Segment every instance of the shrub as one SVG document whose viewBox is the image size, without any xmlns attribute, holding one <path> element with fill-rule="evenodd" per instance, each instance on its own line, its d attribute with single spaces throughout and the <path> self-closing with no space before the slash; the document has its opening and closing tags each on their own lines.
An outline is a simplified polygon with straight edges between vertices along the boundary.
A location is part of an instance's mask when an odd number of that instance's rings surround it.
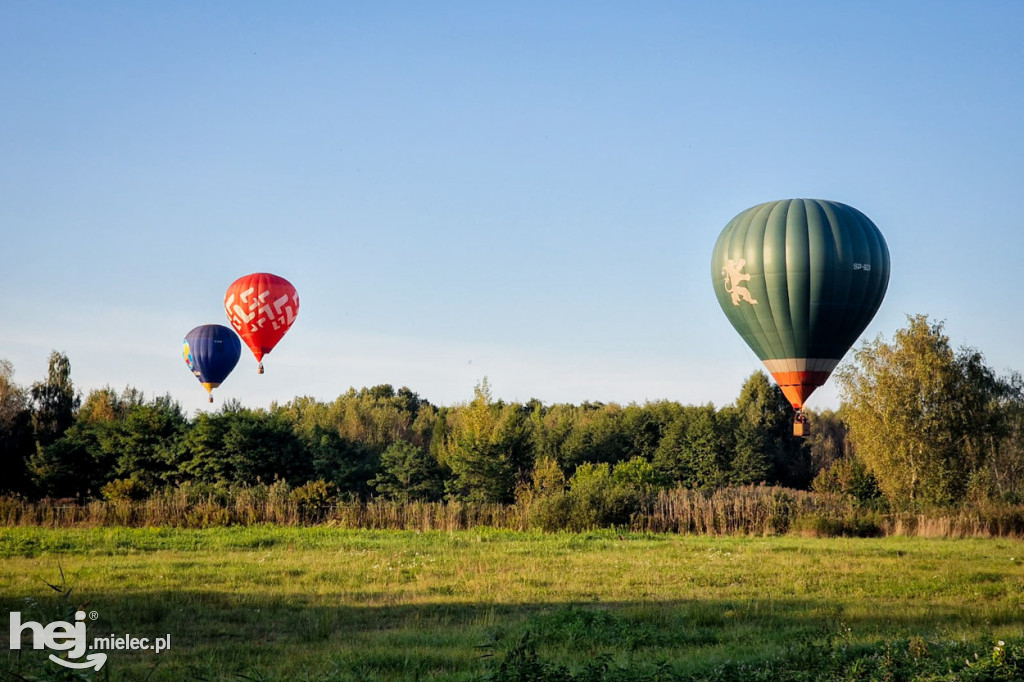
<svg viewBox="0 0 1024 682">
<path fill-rule="evenodd" d="M 297 505 L 299 514 L 302 521 L 308 523 L 318 523 L 328 516 L 336 499 L 333 484 L 320 479 L 308 482 L 292 490 L 290 494 L 290 500 Z"/>
<path fill-rule="evenodd" d="M 100 491 L 104 499 L 109 501 L 128 500 L 132 500 L 136 501 L 146 499 L 152 492 L 150 488 L 134 477 L 113 480 L 103 486 Z"/>
<path fill-rule="evenodd" d="M 821 471 L 812 482 L 812 488 L 815 492 L 845 495 L 849 495 L 862 502 L 867 502 L 880 500 L 881 494 L 876 478 L 861 461 L 853 457 L 845 457 L 836 460 L 830 467 Z"/>
<path fill-rule="evenodd" d="M 201 528 L 222 527 L 232 525 L 233 520 L 231 515 L 225 507 L 215 502 L 207 501 L 198 504 L 186 511 L 184 516 L 185 526 L 191 528 Z"/>
<path fill-rule="evenodd" d="M 809 537 L 883 537 L 884 532 L 880 524 L 875 518 L 865 515 L 856 515 L 845 517 L 828 516 L 819 514 L 811 514 L 797 518 L 793 525 L 793 531 L 798 534 Z"/>
<path fill-rule="evenodd" d="M 568 510 L 568 529 L 578 531 L 598 527 L 616 526 L 630 527 L 635 517 L 649 507 L 652 500 L 656 475 L 652 466 L 640 457 L 617 465 L 613 468 L 607 463 L 596 464 L 586 463 L 579 466 L 570 480 L 567 496 Z"/>
</svg>

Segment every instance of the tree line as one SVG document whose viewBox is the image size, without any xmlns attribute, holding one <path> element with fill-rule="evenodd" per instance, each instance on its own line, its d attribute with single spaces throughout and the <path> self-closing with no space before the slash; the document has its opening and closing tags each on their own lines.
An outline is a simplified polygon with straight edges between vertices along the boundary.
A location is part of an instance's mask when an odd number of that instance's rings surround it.
<svg viewBox="0 0 1024 682">
<path fill-rule="evenodd" d="M 93 390 L 83 398 L 74 390 L 67 356 L 53 352 L 47 378 L 25 389 L 12 382 L 13 368 L 6 361 L 0 369 L 0 450 L 5 474 L 0 488 L 30 497 L 79 498 L 120 495 L 145 496 L 160 487 L 192 481 L 217 485 L 251 484 L 283 479 L 294 485 L 322 479 L 344 495 L 381 496 L 401 501 L 455 499 L 472 502 L 513 502 L 517 489 L 531 482 L 538 465 L 548 474 L 569 480 L 579 471 L 643 460 L 653 484 L 708 488 L 762 482 L 806 488 L 812 475 L 808 448 L 789 433 L 789 408 L 779 390 L 760 372 L 749 377 L 734 405 L 716 409 L 713 405 L 691 406 L 669 401 L 625 405 L 597 403 L 543 405 L 538 399 L 523 403 L 494 400 L 486 378 L 475 387 L 471 401 L 453 406 L 435 406 L 411 390 L 384 385 L 348 391 L 329 403 L 304 396 L 266 409 L 247 409 L 235 401 L 226 401 L 218 411 L 188 417 L 170 396 L 147 398 L 134 388 Z"/>
<path fill-rule="evenodd" d="M 880 338 L 865 342 L 837 373 L 843 399 L 840 411 L 811 412 L 811 439 L 792 436 L 792 412 L 783 394 L 761 371 L 745 380 L 734 403 L 721 407 L 660 401 L 637 404 L 509 402 L 494 399 L 486 378 L 475 387 L 470 401 L 452 406 L 436 406 L 408 388 L 386 385 L 350 390 L 329 402 L 304 397 L 256 410 L 228 400 L 218 411 L 187 416 L 170 396 L 147 397 L 135 389 L 101 388 L 83 396 L 74 389 L 69 358 L 52 352 L 46 378 L 26 388 L 14 383 L 11 363 L 0 360 L 0 491 L 28 498 L 142 499 L 164 488 L 187 484 L 226 487 L 285 481 L 292 487 L 319 481 L 335 496 L 356 499 L 383 498 L 400 502 L 449 500 L 473 503 L 505 503 L 543 497 L 557 516 L 574 504 L 606 520 L 627 514 L 654 491 L 678 487 L 710 490 L 758 483 L 850 495 L 866 503 L 897 505 L 948 505 L 980 500 L 1024 501 L 1024 456 L 1020 438 L 1024 423 L 1024 383 L 1017 374 L 998 376 L 975 349 L 952 350 L 941 326 L 917 315 L 890 342 Z"/>
</svg>

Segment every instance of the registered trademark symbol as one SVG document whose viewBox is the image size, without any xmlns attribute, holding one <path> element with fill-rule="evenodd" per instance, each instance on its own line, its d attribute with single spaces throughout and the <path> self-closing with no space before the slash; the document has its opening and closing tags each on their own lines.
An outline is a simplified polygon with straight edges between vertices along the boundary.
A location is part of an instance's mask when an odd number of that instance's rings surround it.
<svg viewBox="0 0 1024 682">
<path fill-rule="evenodd" d="M 94 611 L 90 611 L 89 616 L 90 620 L 96 620 L 100 617 L 97 611 L 93 610 Z"/>
</svg>

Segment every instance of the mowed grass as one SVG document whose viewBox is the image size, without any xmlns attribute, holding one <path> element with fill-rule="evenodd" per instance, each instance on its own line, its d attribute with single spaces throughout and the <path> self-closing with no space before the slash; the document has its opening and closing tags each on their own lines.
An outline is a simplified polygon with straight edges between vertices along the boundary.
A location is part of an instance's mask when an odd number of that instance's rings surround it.
<svg viewBox="0 0 1024 682">
<path fill-rule="evenodd" d="M 100 679 L 122 680 L 243 679 L 268 680 L 465 680 L 481 678 L 528 631 L 542 658 L 578 669 L 604 655 L 613 665 L 650 674 L 660 664 L 679 674 L 697 674 L 729 661 L 765 661 L 800 642 L 838 636 L 852 645 L 874 646 L 902 637 L 921 642 L 967 642 L 989 647 L 996 640 L 1019 641 L 1024 635 L 1024 541 L 992 539 L 947 540 L 904 538 L 836 539 L 725 537 L 599 533 L 549 534 L 481 530 L 429 533 L 262 526 L 203 530 L 106 528 L 61 530 L 18 528 L 0 530 L 0 609 L 35 619 L 65 617 L 58 594 L 45 583 L 59 584 L 63 570 L 72 600 L 100 617 L 87 623 L 89 637 L 123 634 L 141 637 L 171 636 L 171 649 L 165 653 L 112 651 Z M 5 653 L 0 654 L 0 672 L 22 670 L 37 652 Z M 0 635 L 7 642 L 8 619 L 4 615 Z M 45 661 L 32 671 L 56 667 Z"/>
</svg>

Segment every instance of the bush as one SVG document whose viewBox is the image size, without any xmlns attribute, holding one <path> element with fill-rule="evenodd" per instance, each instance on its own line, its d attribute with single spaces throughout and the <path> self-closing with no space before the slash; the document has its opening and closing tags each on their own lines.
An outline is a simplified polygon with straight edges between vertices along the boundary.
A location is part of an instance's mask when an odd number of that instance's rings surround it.
<svg viewBox="0 0 1024 682">
<path fill-rule="evenodd" d="M 101 493 L 104 499 L 109 501 L 128 500 L 138 501 L 148 498 L 152 492 L 149 487 L 145 485 L 134 477 L 127 478 L 116 479 L 108 483 L 101 488 Z"/>
<path fill-rule="evenodd" d="M 328 516 L 335 502 L 334 483 L 328 483 L 321 479 L 308 482 L 292 490 L 289 497 L 297 506 L 301 520 L 306 523 L 318 523 Z"/>
<path fill-rule="evenodd" d="M 880 537 L 884 535 L 884 531 L 877 519 L 864 515 L 856 515 L 848 517 L 836 517 L 817 514 L 813 514 L 797 518 L 792 527 L 793 532 L 806 537 L 856 537 L 860 538 L 873 537 Z"/>
<path fill-rule="evenodd" d="M 626 462 L 621 462 L 613 468 L 607 463 L 596 464 L 586 463 L 579 466 L 569 482 L 569 489 L 567 495 L 568 511 L 567 528 L 576 531 L 609 526 L 630 527 L 635 517 L 649 508 L 654 494 L 656 475 L 650 464 L 641 458 L 635 458 Z"/>
<path fill-rule="evenodd" d="M 811 488 L 816 492 L 834 494 L 849 495 L 862 502 L 877 501 L 881 499 L 881 492 L 875 477 L 862 462 L 854 457 L 845 457 L 836 460 L 829 469 L 824 469 L 814 478 Z"/>
<path fill-rule="evenodd" d="M 563 530 L 568 527 L 571 514 L 571 502 L 564 491 L 560 491 L 533 498 L 529 507 L 528 514 L 529 525 L 547 532 L 555 532 Z"/>
<path fill-rule="evenodd" d="M 223 506 L 214 502 L 203 502 L 194 506 L 185 512 L 185 526 L 191 528 L 204 528 L 223 527 L 232 525 L 233 519 L 229 511 Z"/>
</svg>

